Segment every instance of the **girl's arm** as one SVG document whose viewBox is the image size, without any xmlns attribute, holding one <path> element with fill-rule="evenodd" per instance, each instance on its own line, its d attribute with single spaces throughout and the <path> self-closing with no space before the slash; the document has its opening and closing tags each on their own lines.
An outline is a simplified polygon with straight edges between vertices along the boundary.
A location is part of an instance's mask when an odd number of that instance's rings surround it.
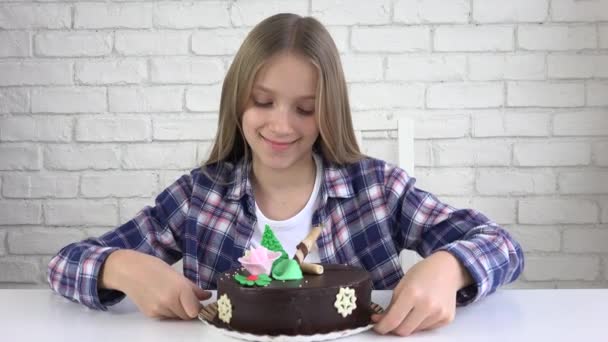
<svg viewBox="0 0 608 342">
<path fill-rule="evenodd" d="M 192 176 L 184 175 L 162 192 L 156 199 L 154 207 L 146 207 L 131 220 L 117 228 L 97 238 L 92 238 L 66 246 L 51 260 L 48 266 L 47 279 L 52 289 L 68 299 L 81 303 L 91 308 L 105 310 L 107 305 L 115 304 L 124 298 L 124 293 L 119 291 L 103 289 L 100 283 L 101 271 L 108 256 L 113 252 L 120 249 L 129 249 L 157 257 L 169 264 L 173 264 L 182 257 L 181 246 L 181 240 L 182 232 L 190 204 L 190 198 L 192 191 Z"/>
<path fill-rule="evenodd" d="M 426 257 L 438 251 L 446 251 L 457 259 L 471 277 L 472 284 L 457 292 L 457 304 L 464 305 L 473 302 L 493 292 L 501 285 L 514 281 L 523 270 L 524 260 L 522 249 L 506 230 L 477 211 L 470 209 L 457 209 L 439 201 L 434 195 L 414 187 L 415 179 L 409 177 L 404 170 L 386 164 L 385 169 L 385 188 L 388 206 L 394 220 L 393 239 L 399 248 L 415 250 L 422 256 Z"/>
</svg>

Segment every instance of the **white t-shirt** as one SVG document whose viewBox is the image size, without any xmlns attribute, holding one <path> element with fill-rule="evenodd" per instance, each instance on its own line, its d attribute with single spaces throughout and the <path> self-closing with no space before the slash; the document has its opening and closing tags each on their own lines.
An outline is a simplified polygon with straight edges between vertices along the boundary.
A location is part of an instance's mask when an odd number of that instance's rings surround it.
<svg viewBox="0 0 608 342">
<path fill-rule="evenodd" d="M 316 207 L 317 200 L 322 179 L 322 166 L 318 156 L 313 155 L 316 166 L 316 172 L 315 181 L 312 192 L 304 208 L 292 217 L 285 220 L 278 221 L 267 218 L 261 211 L 257 203 L 255 204 L 257 220 L 251 242 L 252 246 L 256 247 L 260 246 L 266 223 L 271 227 L 277 238 L 291 259 L 294 255 L 296 250 L 296 246 L 309 234 L 312 228 L 312 218 L 313 212 Z M 304 260 L 309 263 L 316 263 L 320 262 L 317 246 L 314 243 L 309 253 Z"/>
</svg>

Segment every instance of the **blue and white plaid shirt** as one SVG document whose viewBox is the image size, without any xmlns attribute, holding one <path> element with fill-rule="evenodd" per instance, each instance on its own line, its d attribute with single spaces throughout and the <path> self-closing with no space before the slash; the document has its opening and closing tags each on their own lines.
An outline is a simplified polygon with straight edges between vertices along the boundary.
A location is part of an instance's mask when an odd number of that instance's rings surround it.
<svg viewBox="0 0 608 342">
<path fill-rule="evenodd" d="M 501 285 L 516 280 L 523 268 L 523 254 L 520 246 L 505 230 L 479 212 L 470 209 L 459 210 L 441 202 L 434 195 L 414 187 L 415 178 L 410 178 L 404 170 L 377 159 L 365 158 L 358 162 L 342 166 L 323 160 L 323 179 L 312 224 L 324 226 L 317 243 L 321 263 L 338 263 L 360 266 L 370 272 L 375 289 L 392 289 L 404 275 L 398 257 L 400 250 L 412 249 L 424 257 L 442 249 L 453 254 L 471 274 L 474 284 L 458 292 L 458 305 L 471 303 L 493 292 Z M 98 289 L 99 272 L 108 255 L 116 249 L 132 249 L 158 257 L 171 265 L 183 257 L 183 275 L 203 289 L 215 289 L 218 274 L 240 265 L 237 260 L 249 246 L 256 220 L 253 193 L 249 176 L 252 164 L 242 161 L 236 164 L 221 162 L 207 168 L 207 176 L 198 168 L 181 177 L 158 196 L 154 207 L 146 207 L 130 221 L 100 237 L 71 244 L 62 249 L 49 263 L 48 280 L 52 289 L 64 296 L 92 308 L 105 310 L 125 296 L 119 291 Z"/>
</svg>

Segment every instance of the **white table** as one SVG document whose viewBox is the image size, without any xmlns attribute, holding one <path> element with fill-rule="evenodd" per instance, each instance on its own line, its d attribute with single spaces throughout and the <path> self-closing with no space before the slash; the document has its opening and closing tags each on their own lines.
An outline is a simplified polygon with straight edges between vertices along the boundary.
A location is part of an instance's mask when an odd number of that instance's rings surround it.
<svg viewBox="0 0 608 342">
<path fill-rule="evenodd" d="M 587 289 L 583 290 L 502 290 L 475 304 L 458 309 L 455 321 L 450 325 L 434 331 L 418 333 L 407 338 L 407 341 L 461 341 L 465 342 L 480 341 L 580 341 L 588 342 L 599 341 L 608 341 L 608 289 Z M 131 302 L 126 300 L 113 307 L 107 312 L 94 311 L 69 301 L 47 290 L 0 290 L 0 341 L 72 341 L 85 342 L 134 341 L 151 342 L 224 341 L 233 340 L 212 331 L 200 321 L 160 321 L 148 318 L 141 314 Z M 397 336 L 381 336 L 369 331 L 344 340 L 354 341 L 399 340 Z M 390 301 L 391 291 L 374 291 L 373 300 L 384 306 Z"/>
</svg>

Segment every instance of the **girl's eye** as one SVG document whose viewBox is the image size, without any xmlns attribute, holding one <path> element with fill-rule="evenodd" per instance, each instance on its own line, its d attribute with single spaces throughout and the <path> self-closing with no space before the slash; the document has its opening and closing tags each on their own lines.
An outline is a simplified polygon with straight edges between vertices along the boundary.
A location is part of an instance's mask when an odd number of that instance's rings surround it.
<svg viewBox="0 0 608 342">
<path fill-rule="evenodd" d="M 259 101 L 255 99 L 252 99 L 255 106 L 263 108 L 268 108 L 272 107 L 273 103 L 272 101 L 266 101 L 268 102 L 263 101 Z M 312 110 L 308 110 L 298 107 L 296 109 L 299 114 L 304 115 L 306 116 L 311 115 L 314 113 L 314 109 Z"/>
<path fill-rule="evenodd" d="M 253 100 L 254 104 L 259 107 L 265 107 L 263 108 L 270 107 L 272 104 L 272 102 L 268 102 Z"/>
<path fill-rule="evenodd" d="M 306 110 L 299 108 L 297 108 L 297 110 L 300 114 L 305 115 L 310 115 L 314 113 L 314 110 Z"/>
</svg>

